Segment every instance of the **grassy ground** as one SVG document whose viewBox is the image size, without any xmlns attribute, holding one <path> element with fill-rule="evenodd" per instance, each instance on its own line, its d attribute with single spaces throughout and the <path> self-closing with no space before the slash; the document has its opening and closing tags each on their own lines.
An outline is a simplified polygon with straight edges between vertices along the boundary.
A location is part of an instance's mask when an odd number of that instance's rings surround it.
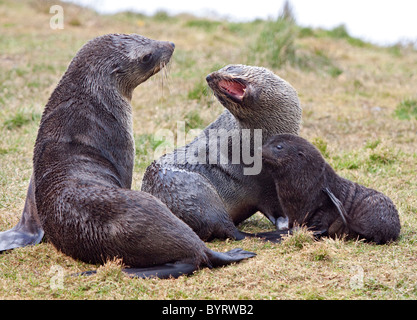
<svg viewBox="0 0 417 320">
<path fill-rule="evenodd" d="M 126 13 L 109 16 L 100 16 L 93 12 L 63 3 L 65 21 L 63 30 L 51 30 L 49 8 L 58 1 L 0 0 L 0 201 L 0 230 L 9 229 L 19 221 L 32 168 L 32 152 L 43 107 L 72 57 L 87 40 L 102 34 L 114 32 L 139 33 L 151 38 L 174 41 L 176 45 L 168 80 L 159 75 L 140 86 L 133 96 L 134 127 L 137 149 L 133 188 L 139 190 L 144 170 L 153 158 L 153 151 L 157 145 L 151 137 L 159 127 L 176 131 L 177 121 L 185 121 L 188 129 L 206 127 L 223 109 L 208 92 L 204 79 L 206 74 L 230 63 L 256 64 L 266 66 L 291 83 L 298 90 L 303 109 L 303 123 L 301 135 L 316 143 L 329 162 L 342 176 L 379 190 L 391 197 L 397 206 L 402 224 L 401 239 L 396 243 L 380 246 L 353 241 L 331 240 L 313 241 L 308 232 L 301 231 L 279 244 L 266 243 L 253 239 L 240 242 L 218 240 L 206 245 L 222 252 L 237 247 L 256 252 L 258 257 L 232 266 L 212 270 L 204 269 L 189 277 L 182 277 L 176 280 L 130 279 L 121 274 L 119 262 L 113 261 L 99 268 L 97 276 L 72 278 L 71 273 L 98 268 L 74 260 L 58 252 L 48 243 L 16 250 L 0 256 L 0 298 L 8 299 L 417 299 L 416 245 L 417 239 L 417 152 L 417 52 L 410 47 L 398 46 L 381 48 L 350 37 L 342 26 L 331 30 L 315 30 L 299 27 L 288 20 L 235 23 L 200 20 L 186 15 L 171 17 L 161 12 L 152 17 Z M 272 226 L 258 213 L 240 226 L 246 231 L 264 230 Z"/>
</svg>

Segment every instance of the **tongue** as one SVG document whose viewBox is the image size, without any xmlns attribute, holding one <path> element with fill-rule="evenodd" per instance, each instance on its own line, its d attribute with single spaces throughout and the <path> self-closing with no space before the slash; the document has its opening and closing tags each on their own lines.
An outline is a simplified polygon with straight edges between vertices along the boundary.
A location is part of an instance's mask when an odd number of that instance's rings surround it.
<svg viewBox="0 0 417 320">
<path fill-rule="evenodd" d="M 219 86 L 224 90 L 228 92 L 229 94 L 241 99 L 243 96 L 245 92 L 246 87 L 243 84 L 236 82 L 224 80 L 222 80 L 219 82 Z"/>
</svg>

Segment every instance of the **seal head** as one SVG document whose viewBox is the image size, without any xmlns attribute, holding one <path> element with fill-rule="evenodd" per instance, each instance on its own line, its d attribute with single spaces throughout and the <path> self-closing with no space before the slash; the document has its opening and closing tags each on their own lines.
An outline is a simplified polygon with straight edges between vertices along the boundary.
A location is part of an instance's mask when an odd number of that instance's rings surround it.
<svg viewBox="0 0 417 320">
<path fill-rule="evenodd" d="M 298 134 L 301 120 L 301 115 L 302 111 L 299 105 L 299 100 L 296 90 L 287 82 L 266 68 L 254 66 L 238 65 L 229 65 L 219 70 L 211 73 L 206 78 L 207 83 L 223 106 L 229 110 L 233 115 L 241 123 L 242 127 L 263 129 L 265 137 L 269 133 L 277 133 L 275 132 Z"/>
<path fill-rule="evenodd" d="M 132 91 L 139 85 L 158 72 L 168 63 L 176 46 L 171 42 L 163 41 L 157 41 L 135 34 L 128 35 L 122 34 L 109 34 L 92 39 L 83 46 L 71 62 L 66 73 L 63 78 L 73 78 L 79 83 L 85 83 L 82 88 L 91 91 L 108 88 L 115 86 L 120 92 L 124 96 L 130 100 L 132 95 Z M 86 68 L 92 72 L 84 72 Z"/>
<path fill-rule="evenodd" d="M 275 176 L 287 175 L 291 172 L 297 172 L 297 176 L 309 173 L 313 177 L 315 172 L 320 173 L 323 169 L 325 162 L 320 153 L 313 145 L 304 143 L 304 139 L 298 136 L 289 134 L 281 134 L 269 139 L 262 147 L 262 159 L 266 170 L 273 172 Z"/>
</svg>

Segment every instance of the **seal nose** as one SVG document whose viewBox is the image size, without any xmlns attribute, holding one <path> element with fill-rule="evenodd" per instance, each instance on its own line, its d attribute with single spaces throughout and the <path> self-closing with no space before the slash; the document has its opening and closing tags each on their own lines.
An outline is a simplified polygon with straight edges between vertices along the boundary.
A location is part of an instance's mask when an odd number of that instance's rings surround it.
<svg viewBox="0 0 417 320">
<path fill-rule="evenodd" d="M 171 48 L 175 49 L 175 44 L 173 42 L 169 42 L 169 44 L 173 47 Z"/>
<path fill-rule="evenodd" d="M 212 81 L 213 78 L 212 78 L 211 74 L 210 74 L 206 76 L 206 81 L 208 82 Z"/>
</svg>

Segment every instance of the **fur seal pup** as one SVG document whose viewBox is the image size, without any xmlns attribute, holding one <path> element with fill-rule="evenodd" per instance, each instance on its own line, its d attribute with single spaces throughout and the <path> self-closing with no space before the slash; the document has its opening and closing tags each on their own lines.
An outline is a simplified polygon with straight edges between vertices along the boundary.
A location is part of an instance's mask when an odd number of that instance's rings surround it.
<svg viewBox="0 0 417 320">
<path fill-rule="evenodd" d="M 225 253 L 215 252 L 207 248 L 198 236 L 183 222 L 174 215 L 160 200 L 144 192 L 130 190 L 134 160 L 134 141 L 132 127 L 132 114 L 130 102 L 133 90 L 161 69 L 169 62 L 175 46 L 170 42 L 152 40 L 139 35 L 109 34 L 91 40 L 79 50 L 48 101 L 43 113 L 35 145 L 33 158 L 34 170 L 33 180 L 37 214 L 47 239 L 60 251 L 76 259 L 90 263 L 102 263 L 114 257 L 120 258 L 129 268 L 124 271 L 130 275 L 140 277 L 177 277 L 183 274 L 188 274 L 201 267 L 214 267 L 229 264 L 256 255 L 237 248 Z"/>
<path fill-rule="evenodd" d="M 289 229 L 296 224 L 305 225 L 312 230 L 319 236 L 328 236 L 332 237 L 345 235 L 349 238 L 361 238 L 379 244 L 383 244 L 397 239 L 400 232 L 400 222 L 397 210 L 391 199 L 379 192 L 340 177 L 324 159 L 318 149 L 306 140 L 298 136 L 286 134 L 271 137 L 261 149 L 265 167 L 274 179 L 280 204 L 289 221 Z"/>
<path fill-rule="evenodd" d="M 208 75 L 206 79 L 215 96 L 222 104 L 227 109 L 195 139 L 189 144 L 161 157 L 147 168 L 142 183 L 142 191 L 152 194 L 162 200 L 174 214 L 184 221 L 205 241 L 215 238 L 230 238 L 239 240 L 248 235 L 238 230 L 235 226 L 258 211 L 262 212 L 274 225 L 278 225 L 283 215 L 280 208 L 272 176 L 262 170 L 261 154 L 258 149 L 269 137 L 278 133 L 287 133 L 298 134 L 300 126 L 302 112 L 297 93 L 291 85 L 267 69 L 260 67 L 240 65 L 230 65 Z M 274 233 L 259 234 L 259 236 L 272 240 L 280 236 Z"/>
</svg>

